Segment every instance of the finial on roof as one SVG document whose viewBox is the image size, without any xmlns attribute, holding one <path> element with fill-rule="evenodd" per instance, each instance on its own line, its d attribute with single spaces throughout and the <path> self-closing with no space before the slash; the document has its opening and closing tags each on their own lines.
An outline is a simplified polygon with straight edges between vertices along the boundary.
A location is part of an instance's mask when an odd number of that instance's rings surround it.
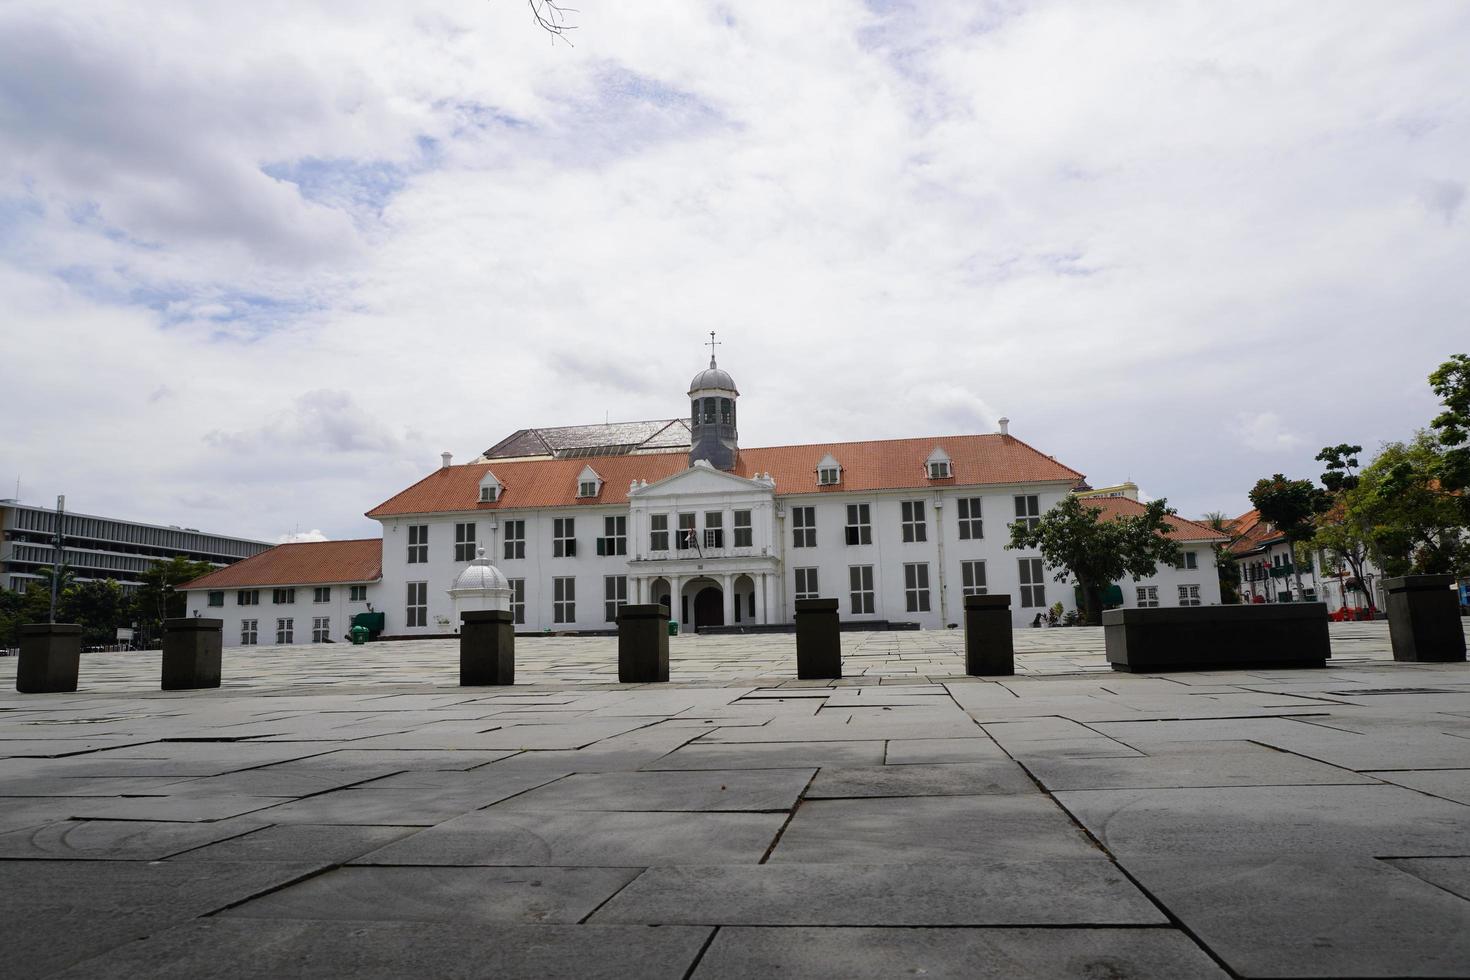
<svg viewBox="0 0 1470 980">
<path fill-rule="evenodd" d="M 706 345 L 711 347 L 711 354 L 710 369 L 716 368 L 715 347 L 723 343 L 715 341 L 716 332 L 712 330 L 710 333 L 711 341 Z"/>
</svg>

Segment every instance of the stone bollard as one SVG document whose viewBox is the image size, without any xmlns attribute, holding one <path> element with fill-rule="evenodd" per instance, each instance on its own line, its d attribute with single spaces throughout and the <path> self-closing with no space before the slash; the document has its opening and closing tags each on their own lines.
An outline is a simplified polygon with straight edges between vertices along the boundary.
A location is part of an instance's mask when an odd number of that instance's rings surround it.
<svg viewBox="0 0 1470 980">
<path fill-rule="evenodd" d="M 669 678 L 669 613 L 663 604 L 631 604 L 622 606 L 618 613 L 618 675 L 620 683 L 668 682 Z"/>
<path fill-rule="evenodd" d="M 20 627 L 21 640 L 19 661 L 16 678 L 16 690 L 21 693 L 64 693 L 77 691 L 82 629 L 79 624 L 25 624 Z"/>
<path fill-rule="evenodd" d="M 478 610 L 461 612 L 460 647 L 460 686 L 513 685 L 515 681 L 514 626 L 512 613 L 505 610 Z"/>
<path fill-rule="evenodd" d="M 182 617 L 166 619 L 163 624 L 161 689 L 166 691 L 211 688 L 220 688 L 222 659 L 222 620 L 217 618 Z"/>
<path fill-rule="evenodd" d="M 801 599 L 795 602 L 795 612 L 797 655 L 797 671 L 799 679 L 840 679 L 842 672 L 838 599 Z"/>
<path fill-rule="evenodd" d="M 966 674 L 972 676 L 1002 676 L 1014 674 L 1014 649 L 1009 594 L 965 596 L 964 601 Z"/>
<path fill-rule="evenodd" d="M 1466 660 L 1466 645 L 1455 587 L 1455 577 L 1451 575 L 1414 575 L 1383 579 L 1394 660 L 1408 662 L 1462 662 Z"/>
</svg>

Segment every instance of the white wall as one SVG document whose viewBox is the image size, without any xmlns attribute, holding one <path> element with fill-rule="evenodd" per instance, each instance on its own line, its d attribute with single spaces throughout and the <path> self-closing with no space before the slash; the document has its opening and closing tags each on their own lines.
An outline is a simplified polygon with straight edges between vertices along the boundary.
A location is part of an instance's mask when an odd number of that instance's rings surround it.
<svg viewBox="0 0 1470 980">
<path fill-rule="evenodd" d="M 223 642 L 226 647 L 240 645 L 242 620 L 258 620 L 258 645 L 264 646 L 276 644 L 278 618 L 291 618 L 294 622 L 294 644 L 312 643 L 313 619 L 322 616 L 329 617 L 332 641 L 343 642 L 352 616 L 369 609 L 382 610 L 379 585 L 366 583 L 367 597 L 366 601 L 352 602 L 348 600 L 351 583 L 331 585 L 330 601 L 323 603 L 313 602 L 315 585 L 295 586 L 295 603 L 277 605 L 272 602 L 274 590 L 285 586 L 266 586 L 244 591 L 259 592 L 259 605 L 242 606 L 238 604 L 238 589 L 187 591 L 186 615 L 221 619 L 223 623 Z M 224 591 L 224 606 L 210 606 L 207 601 L 211 591 Z"/>
</svg>

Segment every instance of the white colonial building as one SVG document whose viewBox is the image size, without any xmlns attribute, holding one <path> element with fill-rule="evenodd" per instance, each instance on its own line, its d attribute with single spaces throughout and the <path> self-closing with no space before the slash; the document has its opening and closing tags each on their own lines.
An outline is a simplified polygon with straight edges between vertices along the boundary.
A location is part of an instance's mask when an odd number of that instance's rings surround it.
<svg viewBox="0 0 1470 980">
<path fill-rule="evenodd" d="M 1037 519 L 1078 485 L 1083 475 L 1010 435 L 1004 419 L 997 433 L 743 449 L 738 443 L 736 382 L 713 359 L 689 385 L 689 419 L 518 431 L 468 464 L 444 466 L 366 513 L 382 524 L 381 579 L 366 585 L 366 598 L 385 615 L 388 636 L 449 634 L 456 627 L 451 587 L 482 547 L 507 580 L 514 619 L 525 632 L 613 630 L 619 605 L 664 602 L 684 628 L 789 624 L 800 597 L 839 598 L 843 620 L 939 627 L 962 622 L 965 594 L 1009 593 L 1018 626 L 1056 602 L 1075 608 L 1072 586 L 1056 582 L 1035 552 L 1006 550 L 1012 521 Z M 1199 524 L 1170 519 L 1186 559 L 1145 582 L 1122 584 L 1124 606 L 1219 603 L 1220 595 L 1211 544 L 1224 539 Z M 1136 501 L 1099 498 L 1089 504 L 1122 512 Z M 211 588 L 210 577 L 190 584 L 191 596 Z M 218 615 L 191 597 L 190 608 Z M 233 567 L 248 577 L 249 561 Z"/>
</svg>

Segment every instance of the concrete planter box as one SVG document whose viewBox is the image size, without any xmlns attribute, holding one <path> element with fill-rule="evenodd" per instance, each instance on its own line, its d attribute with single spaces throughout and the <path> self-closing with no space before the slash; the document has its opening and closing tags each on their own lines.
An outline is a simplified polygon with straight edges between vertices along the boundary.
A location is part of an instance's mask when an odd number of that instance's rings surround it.
<svg viewBox="0 0 1470 980">
<path fill-rule="evenodd" d="M 505 610 L 478 610 L 461 612 L 460 645 L 460 686 L 494 686 L 513 685 L 515 681 L 514 626 L 512 613 Z"/>
<path fill-rule="evenodd" d="M 1330 656 L 1328 617 L 1325 603 L 1280 604 L 1108 610 L 1103 615 L 1106 655 L 1115 670 L 1149 673 L 1191 670 L 1257 668 L 1321 668 Z"/>
<path fill-rule="evenodd" d="M 839 599 L 801 599 L 795 602 L 795 616 L 797 651 L 797 671 L 799 679 L 837 679 L 842 677 L 839 612 Z"/>
<path fill-rule="evenodd" d="M 964 602 L 966 674 L 972 676 L 1004 676 L 1014 674 L 1014 656 L 1013 633 L 1010 609 L 1011 597 L 1007 594 L 966 596 Z"/>
<path fill-rule="evenodd" d="M 1466 660 L 1466 645 L 1460 613 L 1455 577 L 1451 575 L 1417 575 L 1383 579 L 1393 654 L 1396 661 L 1413 662 L 1462 662 Z"/>
<path fill-rule="evenodd" d="M 20 655 L 16 678 L 16 690 L 21 693 L 64 693 L 77 691 L 81 646 L 82 626 L 73 624 L 25 624 L 20 627 L 21 636 Z"/>
<path fill-rule="evenodd" d="M 618 670 L 620 683 L 668 682 L 669 678 L 669 613 L 667 607 L 660 604 L 632 604 L 621 607 L 618 616 Z"/>
<path fill-rule="evenodd" d="M 162 667 L 161 686 L 163 690 L 178 690 L 218 688 L 221 682 L 222 656 L 222 620 L 217 618 L 184 617 L 165 620 L 162 644 Z"/>
</svg>

